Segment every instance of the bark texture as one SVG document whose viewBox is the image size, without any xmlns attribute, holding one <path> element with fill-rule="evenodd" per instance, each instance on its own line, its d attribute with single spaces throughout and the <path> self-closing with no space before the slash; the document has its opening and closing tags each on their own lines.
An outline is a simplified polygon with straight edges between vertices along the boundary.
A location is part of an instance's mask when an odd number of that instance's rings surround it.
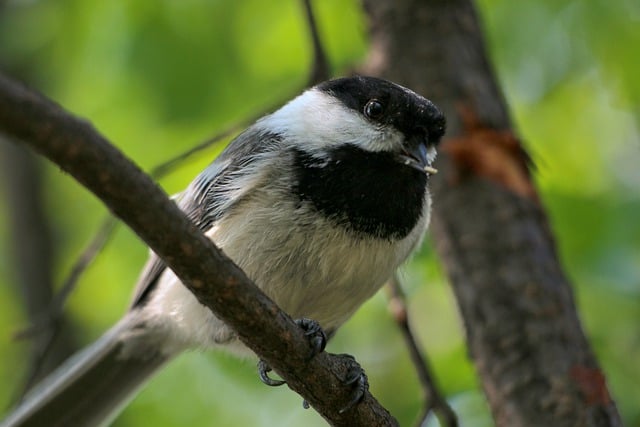
<svg viewBox="0 0 640 427">
<path fill-rule="evenodd" d="M 444 109 L 448 122 L 448 130 L 437 166 L 441 172 L 434 180 L 434 217 L 432 229 L 437 248 L 450 278 L 464 322 L 470 354 L 476 367 L 497 426 L 621 426 L 620 417 L 607 389 L 605 379 L 591 350 L 577 315 L 571 287 L 561 267 L 545 213 L 529 174 L 528 159 L 513 130 L 506 105 L 488 60 L 477 15 L 470 0 L 364 0 L 369 15 L 373 47 L 369 60 L 362 72 L 387 78 L 409 87 L 431 99 Z"/>
</svg>

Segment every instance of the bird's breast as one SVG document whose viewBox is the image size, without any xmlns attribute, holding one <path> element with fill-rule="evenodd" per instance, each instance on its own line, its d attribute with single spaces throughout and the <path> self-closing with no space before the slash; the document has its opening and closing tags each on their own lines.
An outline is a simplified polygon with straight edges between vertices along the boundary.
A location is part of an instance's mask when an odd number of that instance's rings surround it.
<svg viewBox="0 0 640 427">
<path fill-rule="evenodd" d="M 399 240 L 407 236 L 414 229 L 424 212 L 426 195 L 427 175 L 397 162 L 392 153 L 382 152 L 369 152 L 352 145 L 344 145 L 329 151 L 327 159 L 319 160 L 302 151 L 295 151 L 293 158 L 296 181 L 293 191 L 301 202 L 309 202 L 318 213 L 328 218 L 337 226 L 346 228 L 357 233 L 382 239 Z"/>
<path fill-rule="evenodd" d="M 308 317 L 318 321 L 325 329 L 334 329 L 341 325 L 360 305 L 374 294 L 416 247 L 420 240 L 428 220 L 428 200 L 421 204 L 422 212 L 412 223 L 413 227 L 398 238 L 382 237 L 337 225 L 334 218 L 320 213 L 311 201 L 300 202 L 296 198 L 269 200 L 271 192 L 257 192 L 243 202 L 243 206 L 223 219 L 211 230 L 210 235 L 217 245 L 247 273 L 249 277 L 294 318 Z"/>
</svg>

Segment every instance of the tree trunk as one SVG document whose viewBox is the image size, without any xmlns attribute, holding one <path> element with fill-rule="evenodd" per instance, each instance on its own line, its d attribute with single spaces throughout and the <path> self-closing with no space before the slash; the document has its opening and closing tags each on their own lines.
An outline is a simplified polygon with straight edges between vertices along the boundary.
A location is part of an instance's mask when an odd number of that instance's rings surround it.
<svg viewBox="0 0 640 427">
<path fill-rule="evenodd" d="M 470 0 L 364 0 L 370 20 L 373 47 L 370 58 L 363 72 L 387 78 L 407 86 L 428 97 L 444 109 L 448 122 L 448 130 L 437 165 L 441 172 L 434 181 L 434 216 L 432 229 L 437 249 L 450 278 L 465 325 L 469 350 L 498 426 L 621 426 L 620 417 L 607 389 L 604 377 L 586 339 L 576 312 L 571 287 L 561 267 L 547 219 L 529 174 L 528 159 L 512 129 L 507 108 L 488 61 L 477 16 Z"/>
</svg>

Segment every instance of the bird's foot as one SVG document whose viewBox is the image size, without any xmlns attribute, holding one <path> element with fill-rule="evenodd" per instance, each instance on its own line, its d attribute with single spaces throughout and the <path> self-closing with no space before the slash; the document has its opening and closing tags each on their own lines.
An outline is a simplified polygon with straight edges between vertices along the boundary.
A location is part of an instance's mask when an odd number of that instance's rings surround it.
<svg viewBox="0 0 640 427">
<path fill-rule="evenodd" d="M 305 335 L 309 341 L 311 346 L 312 352 L 309 358 L 310 359 L 324 350 L 327 342 L 327 337 L 325 333 L 318 322 L 307 318 L 295 319 L 295 323 L 305 331 Z M 263 360 L 258 361 L 258 371 L 261 381 L 268 386 L 281 386 L 287 382 L 283 380 L 279 380 L 273 379 L 267 374 L 273 369 Z"/>
<path fill-rule="evenodd" d="M 352 355 L 345 354 L 334 355 L 344 360 L 346 367 L 344 377 L 341 379 L 345 386 L 353 388 L 353 394 L 349 402 L 338 412 L 343 413 L 349 410 L 355 406 L 363 399 L 369 386 L 367 377 L 363 369 Z M 327 342 L 327 336 L 317 321 L 306 318 L 296 319 L 296 323 L 305 331 L 305 335 L 308 339 L 312 350 L 309 360 L 313 357 L 324 350 Z M 263 383 L 269 386 L 280 386 L 286 384 L 286 381 L 272 378 L 268 374 L 272 369 L 264 360 L 260 360 L 258 364 L 259 377 Z M 311 406 L 305 399 L 302 406 L 307 409 Z"/>
<path fill-rule="evenodd" d="M 354 357 L 348 354 L 339 354 L 334 356 L 341 358 L 349 365 L 346 370 L 346 373 L 342 381 L 345 386 L 353 388 L 353 395 L 347 404 L 339 410 L 341 414 L 349 410 L 358 404 L 364 397 L 369 386 L 367 377 L 363 369 L 355 359 Z M 303 407 L 307 410 L 310 406 L 309 404 L 305 399 L 303 402 Z"/>
<path fill-rule="evenodd" d="M 369 386 L 368 379 L 363 369 L 353 356 L 346 354 L 335 355 L 344 359 L 349 365 L 347 369 L 345 377 L 342 380 L 345 385 L 353 388 L 353 394 L 350 400 L 339 412 L 343 413 L 349 410 L 358 404 L 364 397 Z"/>
</svg>

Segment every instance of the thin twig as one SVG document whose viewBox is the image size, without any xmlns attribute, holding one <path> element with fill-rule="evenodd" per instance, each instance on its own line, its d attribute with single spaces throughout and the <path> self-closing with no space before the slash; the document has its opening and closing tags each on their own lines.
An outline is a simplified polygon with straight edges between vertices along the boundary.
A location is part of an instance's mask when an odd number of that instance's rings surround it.
<svg viewBox="0 0 640 427">
<path fill-rule="evenodd" d="M 55 295 L 48 310 L 38 317 L 29 327 L 14 334 L 14 339 L 27 339 L 47 329 L 49 324 L 59 318 L 63 311 L 66 302 L 69 296 L 75 288 L 77 282 L 81 275 L 101 251 L 106 243 L 112 235 L 114 229 L 118 221 L 112 216 L 108 216 L 102 223 L 98 231 L 88 245 L 75 262 L 68 276 L 61 287 L 60 291 Z"/>
<path fill-rule="evenodd" d="M 278 101 L 267 108 L 260 110 L 259 113 L 252 116 L 247 119 L 241 120 L 225 129 L 217 134 L 181 153 L 156 166 L 149 171 L 149 175 L 155 179 L 162 178 L 180 167 L 183 163 L 194 155 L 230 137 L 246 128 L 249 124 L 253 123 L 262 117 L 270 111 L 273 111 L 282 105 L 282 101 Z M 295 92 L 299 91 L 298 87 Z"/>
<path fill-rule="evenodd" d="M 51 318 L 46 325 L 40 324 L 40 328 L 36 331 L 34 325 L 30 326 L 29 331 L 22 332 L 32 332 L 28 338 L 32 338 L 36 333 L 42 335 L 47 333 L 47 337 L 40 337 L 41 346 L 35 349 L 32 359 L 31 368 L 21 385 L 18 386 L 12 402 L 18 403 L 22 402 L 29 390 L 38 382 L 41 372 L 46 360 L 53 348 L 54 343 L 61 331 L 63 317 L 60 315 L 55 318 Z"/>
<path fill-rule="evenodd" d="M 112 235 L 118 221 L 114 216 L 108 216 L 102 223 L 99 229 L 87 247 L 76 260 L 69 274 L 58 293 L 53 297 L 47 309 L 34 319 L 28 327 L 15 333 L 13 339 L 18 340 L 32 339 L 39 335 L 41 344 L 33 358 L 32 369 L 25 379 L 23 384 L 16 393 L 16 402 L 20 402 L 28 391 L 37 383 L 42 366 L 49 356 L 63 325 L 64 316 L 64 308 L 69 296 L 74 290 L 79 279 L 84 272 L 102 250 Z"/>
<path fill-rule="evenodd" d="M 433 411 L 436 415 L 442 426 L 453 427 L 457 427 L 458 423 L 457 416 L 439 390 L 431 370 L 429 362 L 425 354 L 423 354 L 418 344 L 417 339 L 411 330 L 405 296 L 402 290 L 399 277 L 396 274 L 386 287 L 388 292 L 389 302 L 389 309 L 393 317 L 401 331 L 418 376 L 419 382 L 422 388 L 425 398 L 424 406 L 415 424 L 417 426 L 423 425 L 430 412 Z"/>
<path fill-rule="evenodd" d="M 15 266 L 15 284 L 17 293 L 21 296 L 28 322 L 33 322 L 41 312 L 51 305 L 54 294 L 52 283 L 53 245 L 49 220 L 44 209 L 42 195 L 45 185 L 42 178 L 41 162 L 29 151 L 23 147 L 14 144 L 0 135 L 0 174 L 6 187 L 7 212 L 10 223 L 8 237 L 12 242 L 11 258 Z M 17 383 L 12 397 L 7 403 L 11 404 L 20 400 L 26 391 L 36 382 L 44 377 L 76 350 L 68 322 L 62 317 L 60 323 L 67 325 L 67 329 L 53 335 L 41 333 L 33 337 L 28 354 L 29 363 L 22 380 Z M 43 349 L 51 345 L 51 350 L 43 354 Z"/>
<path fill-rule="evenodd" d="M 248 121 L 243 120 L 229 127 L 221 132 L 181 153 L 154 167 L 149 171 L 149 175 L 155 179 L 161 178 L 169 174 L 178 168 L 187 160 L 194 155 L 229 137 L 238 132 L 245 127 Z"/>
<path fill-rule="evenodd" d="M 313 59 L 311 73 L 310 73 L 308 85 L 311 86 L 328 79 L 330 76 L 329 64 L 328 59 L 320 39 L 317 23 L 311 4 L 311 0 L 303 0 L 302 2 L 310 34 L 312 39 L 313 53 Z"/>
</svg>

